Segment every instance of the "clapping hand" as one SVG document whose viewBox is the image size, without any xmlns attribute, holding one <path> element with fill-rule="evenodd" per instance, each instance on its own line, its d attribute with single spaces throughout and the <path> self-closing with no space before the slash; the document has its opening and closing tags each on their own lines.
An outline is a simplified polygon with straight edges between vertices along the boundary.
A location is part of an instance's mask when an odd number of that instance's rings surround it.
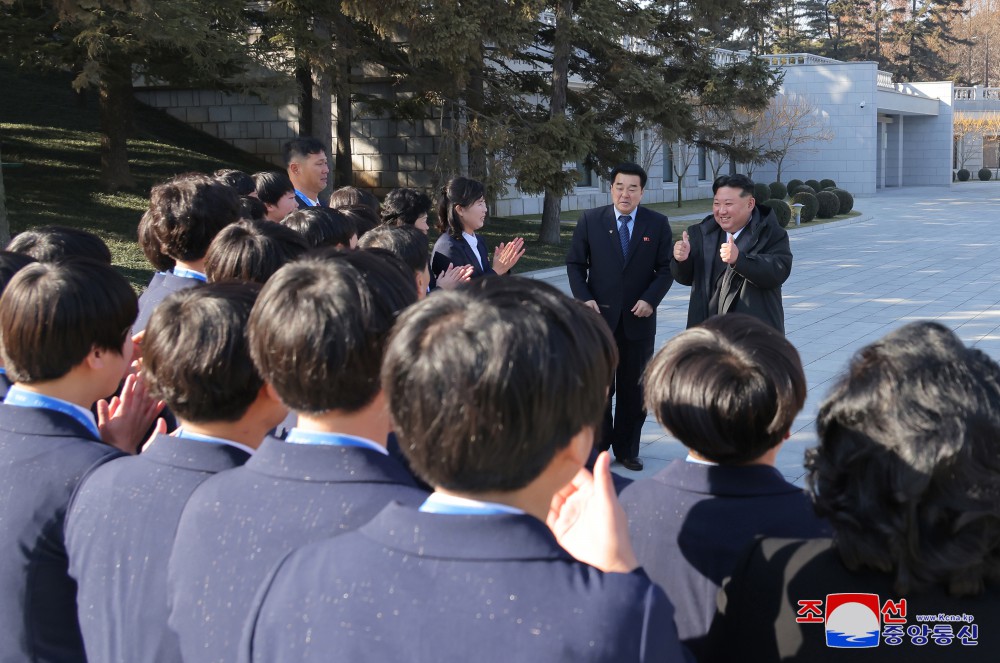
<svg viewBox="0 0 1000 663">
<path fill-rule="evenodd" d="M 474 270 L 473 265 L 454 266 L 453 264 L 449 264 L 447 269 L 438 275 L 436 285 L 443 290 L 452 290 L 456 288 L 460 285 L 469 281 Z"/>
<path fill-rule="evenodd" d="M 506 244 L 500 243 L 494 254 L 494 271 L 498 274 L 505 274 L 510 271 L 518 261 L 525 253 L 523 238 L 517 237 Z"/>
</svg>

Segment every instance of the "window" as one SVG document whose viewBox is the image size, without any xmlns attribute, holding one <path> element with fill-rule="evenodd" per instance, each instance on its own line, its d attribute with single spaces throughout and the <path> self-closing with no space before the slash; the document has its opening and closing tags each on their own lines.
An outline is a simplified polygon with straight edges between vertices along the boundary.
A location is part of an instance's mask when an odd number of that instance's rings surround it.
<svg viewBox="0 0 1000 663">
<path fill-rule="evenodd" d="M 674 157 L 672 144 L 664 143 L 662 148 L 663 162 L 663 172 L 662 177 L 664 182 L 674 182 L 673 156 Z"/>
<path fill-rule="evenodd" d="M 588 169 L 583 159 L 581 159 L 576 164 L 576 169 L 579 175 L 575 185 L 578 187 L 594 187 L 594 176 L 593 171 Z"/>
<path fill-rule="evenodd" d="M 703 146 L 698 146 L 698 178 L 700 181 L 704 181 L 708 179 L 707 174 L 708 170 L 707 169 L 707 149 Z"/>
</svg>

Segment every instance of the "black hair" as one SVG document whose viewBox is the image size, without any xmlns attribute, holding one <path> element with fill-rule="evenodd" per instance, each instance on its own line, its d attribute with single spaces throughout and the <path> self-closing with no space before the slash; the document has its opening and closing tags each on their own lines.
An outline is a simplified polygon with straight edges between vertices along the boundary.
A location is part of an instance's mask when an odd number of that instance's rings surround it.
<svg viewBox="0 0 1000 663">
<path fill-rule="evenodd" d="M 242 417 L 258 395 L 263 383 L 251 361 L 245 332 L 250 313 L 262 286 L 255 283 L 228 282 L 202 285 L 172 293 L 157 306 L 147 325 L 143 346 L 143 370 L 151 395 L 166 402 L 171 411 L 184 420 L 199 423 L 218 421 L 235 421 Z"/>
<path fill-rule="evenodd" d="M 157 271 L 164 272 L 171 270 L 176 264 L 175 260 L 163 252 L 159 241 L 154 232 L 152 221 L 152 216 L 148 210 L 142 216 L 137 227 L 137 241 L 144 255 L 149 262 Z"/>
<path fill-rule="evenodd" d="M 325 154 L 326 150 L 325 145 L 316 138 L 308 137 L 297 138 L 284 143 L 283 152 L 284 162 L 287 167 L 293 160 L 303 158 L 313 154 L 321 153 Z"/>
<path fill-rule="evenodd" d="M 328 206 L 333 209 L 352 208 L 359 206 L 364 206 L 370 209 L 373 213 L 377 225 L 380 212 L 380 205 L 378 200 L 371 192 L 352 186 L 345 186 L 336 190 L 331 194 Z"/>
<path fill-rule="evenodd" d="M 644 189 L 647 181 L 647 174 L 643 168 L 637 164 L 630 162 L 623 162 L 614 167 L 611 172 L 609 181 L 613 184 L 618 174 L 635 175 L 639 176 L 640 180 L 640 188 Z"/>
<path fill-rule="evenodd" d="M 665 344 L 647 366 L 644 377 L 645 404 L 663 426 L 686 446 L 708 460 L 723 464 L 737 464 L 755 460 L 782 441 L 805 402 L 807 385 L 798 352 L 776 329 L 749 315 L 735 313 L 711 317 L 700 325 L 680 333 Z"/>
<path fill-rule="evenodd" d="M 15 236 L 6 247 L 7 251 L 27 255 L 40 262 L 51 262 L 66 258 L 88 258 L 100 261 L 108 265 L 112 265 L 112 254 L 104 241 L 93 233 L 72 227 L 49 225 L 23 231 Z"/>
<path fill-rule="evenodd" d="M 543 282 L 513 277 L 486 277 L 461 290 L 441 292 L 408 309 L 401 316 L 387 349 L 381 375 L 401 448 L 418 475 L 436 487 L 471 493 L 517 490 L 539 477 L 557 452 L 586 427 L 597 428 L 604 411 L 608 389 L 617 361 L 617 347 L 607 326 L 598 314 Z"/>
<path fill-rule="evenodd" d="M 217 180 L 233 188 L 239 197 L 248 196 L 255 191 L 255 185 L 252 177 L 243 171 L 231 169 L 221 169 L 214 172 L 213 177 Z"/>
<path fill-rule="evenodd" d="M 352 220 L 355 225 L 359 240 L 369 231 L 379 225 L 379 217 L 367 205 L 354 205 L 350 206 L 336 208 L 336 210 Z"/>
<path fill-rule="evenodd" d="M 384 252 L 323 249 L 311 253 L 279 270 L 266 284 L 251 314 L 249 329 L 251 356 L 262 377 L 273 386 L 284 404 L 296 413 L 319 414 L 333 410 L 356 412 L 370 403 L 380 390 L 379 372 L 385 343 L 398 312 L 415 302 L 417 296 L 411 270 L 398 259 Z"/>
<path fill-rule="evenodd" d="M 226 227 L 216 236 L 206 253 L 205 262 L 205 271 L 208 281 L 215 282 L 230 280 L 258 282 L 262 284 L 283 265 L 294 260 L 306 252 L 309 248 L 304 238 L 294 231 L 280 224 L 269 221 L 241 220 Z"/>
<path fill-rule="evenodd" d="M 329 247 L 336 246 L 349 247 L 351 238 L 357 234 L 357 228 L 353 219 L 340 211 L 321 207 L 311 207 L 298 210 L 288 215 L 280 223 L 301 234 L 311 248 Z"/>
<path fill-rule="evenodd" d="M 254 220 L 266 220 L 267 209 L 262 201 L 258 198 L 249 196 L 240 196 L 240 218 Z"/>
<path fill-rule="evenodd" d="M 827 517 L 835 530 L 834 545 L 849 569 L 871 568 L 893 576 L 895 592 L 905 595 L 937 584 L 957 596 L 982 593 L 986 581 L 1000 581 L 1000 366 L 981 351 L 965 347 L 952 331 L 936 322 L 909 323 L 857 352 L 822 404 L 816 421 L 820 445 L 806 452 L 807 481 L 819 515 Z"/>
<path fill-rule="evenodd" d="M 400 188 L 390 191 L 386 196 L 381 207 L 381 223 L 388 225 L 414 225 L 418 218 L 429 213 L 433 204 L 430 198 L 425 194 L 409 188 Z"/>
<path fill-rule="evenodd" d="M 358 245 L 358 249 L 383 249 L 393 254 L 399 258 L 418 275 L 428 268 L 429 253 L 427 236 L 422 232 L 411 226 L 392 227 L 388 226 L 379 226 L 366 233 Z"/>
<path fill-rule="evenodd" d="M 28 265 L 38 261 L 34 258 L 24 254 L 7 251 L 0 251 L 0 295 L 16 273 Z"/>
<path fill-rule="evenodd" d="M 290 192 L 294 192 L 294 187 L 287 174 L 279 171 L 257 172 L 253 177 L 257 196 L 262 203 L 272 205 L 276 205 L 281 198 Z"/>
<path fill-rule="evenodd" d="M 712 187 L 713 195 L 717 192 L 719 188 L 726 187 L 739 189 L 741 198 L 754 195 L 754 189 L 755 183 L 747 176 L 743 174 L 736 174 L 734 175 L 722 175 L 714 180 Z"/>
<path fill-rule="evenodd" d="M 148 211 L 151 236 L 159 243 L 159 251 L 176 261 L 193 261 L 203 258 L 211 241 L 222 228 L 238 219 L 240 214 L 239 199 L 233 188 L 219 182 L 206 175 L 194 173 L 177 176 L 168 182 L 152 187 Z"/>
<path fill-rule="evenodd" d="M 448 232 L 452 237 L 458 238 L 462 237 L 463 229 L 460 219 L 455 210 L 456 204 L 468 208 L 480 199 L 485 197 L 485 188 L 483 184 L 475 180 L 463 177 L 457 177 L 452 179 L 441 188 L 438 204 L 438 219 L 437 228 L 442 233 Z"/>
<path fill-rule="evenodd" d="M 13 382 L 30 383 L 59 379 L 84 360 L 93 348 L 120 353 L 126 341 L 130 342 L 130 329 L 138 313 L 137 297 L 128 281 L 108 264 L 88 258 L 71 258 L 51 263 L 40 262 L 26 266 L 15 274 L 0 297 L 0 335 L 5 368 Z"/>
</svg>

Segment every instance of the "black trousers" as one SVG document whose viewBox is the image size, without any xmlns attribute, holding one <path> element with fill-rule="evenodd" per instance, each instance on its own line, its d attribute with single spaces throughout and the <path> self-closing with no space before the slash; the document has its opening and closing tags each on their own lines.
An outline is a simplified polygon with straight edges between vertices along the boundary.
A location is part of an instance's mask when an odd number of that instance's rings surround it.
<svg viewBox="0 0 1000 663">
<path fill-rule="evenodd" d="M 653 353 L 655 336 L 641 339 L 626 339 L 623 323 L 621 319 L 613 332 L 619 354 L 619 362 L 613 383 L 610 389 L 597 451 L 612 449 L 617 459 L 638 457 L 642 427 L 646 416 L 643 402 L 641 379 L 646 366 Z M 632 315 L 631 311 L 625 311 L 622 315 Z M 617 395 L 613 406 L 611 398 Z"/>
</svg>

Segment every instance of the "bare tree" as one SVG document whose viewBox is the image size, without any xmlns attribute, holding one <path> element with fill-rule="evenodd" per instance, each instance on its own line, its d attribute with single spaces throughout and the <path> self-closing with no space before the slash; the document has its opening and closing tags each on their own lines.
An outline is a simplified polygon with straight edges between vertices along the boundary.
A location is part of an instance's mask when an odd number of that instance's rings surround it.
<svg viewBox="0 0 1000 663">
<path fill-rule="evenodd" d="M 956 142 L 956 159 L 958 168 L 965 168 L 969 160 L 977 156 L 983 156 L 984 140 L 1000 135 L 1000 112 L 994 112 L 970 113 L 958 112 L 954 114 L 953 125 L 954 138 Z"/>
<path fill-rule="evenodd" d="M 684 142 L 678 142 L 673 146 L 672 153 L 672 168 L 676 179 L 677 187 L 677 208 L 682 207 L 682 189 L 685 177 L 687 172 L 690 168 L 697 156 L 698 148 L 695 144 Z"/>
<path fill-rule="evenodd" d="M 815 106 L 802 96 L 779 93 L 771 102 L 766 111 L 761 114 L 751 131 L 755 137 L 754 142 L 767 146 L 772 154 L 776 169 L 776 180 L 781 181 L 783 162 L 792 148 L 807 152 L 815 152 L 818 148 L 815 143 L 833 140 L 834 135 Z"/>
</svg>

